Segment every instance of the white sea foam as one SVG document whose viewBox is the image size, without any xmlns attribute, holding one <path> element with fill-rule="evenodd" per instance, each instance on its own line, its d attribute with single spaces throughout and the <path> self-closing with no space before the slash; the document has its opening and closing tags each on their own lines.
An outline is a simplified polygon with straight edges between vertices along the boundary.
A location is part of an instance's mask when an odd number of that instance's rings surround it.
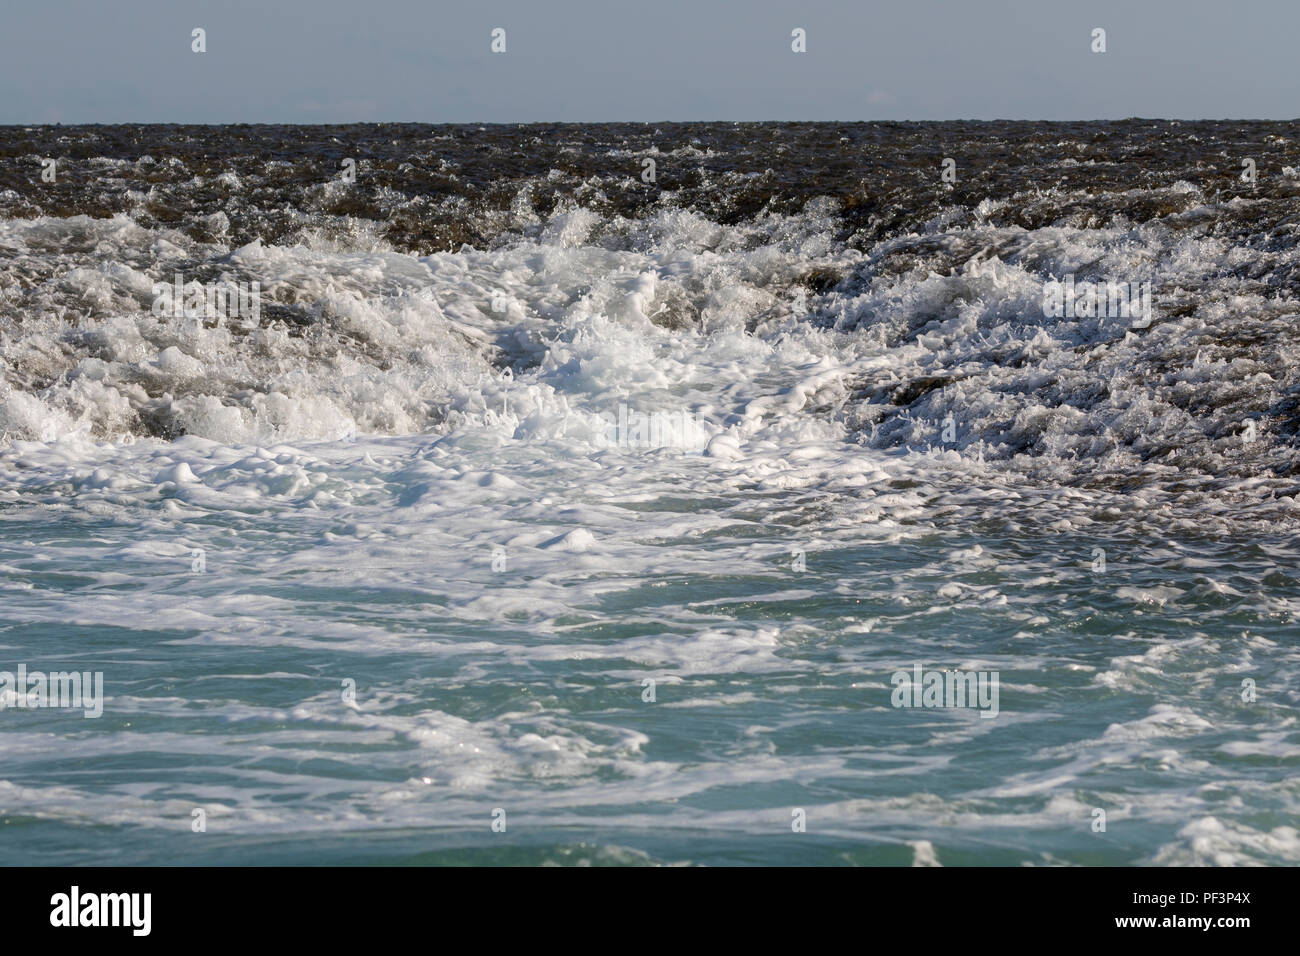
<svg viewBox="0 0 1300 956">
<path fill-rule="evenodd" d="M 60 760 L 155 754 L 222 766 L 179 797 L 124 780 L 0 783 L 4 806 L 45 819 L 150 826 L 185 820 L 199 799 L 238 835 L 476 824 L 498 799 L 550 826 L 589 825 L 594 808 L 611 828 L 788 834 L 792 780 L 823 837 L 898 848 L 903 861 L 951 863 L 998 832 L 1024 861 L 1052 862 L 1015 842 L 1031 830 L 1069 846 L 1098 804 L 1157 829 L 1141 856 L 1159 862 L 1296 861 L 1294 832 L 1212 804 L 1211 791 L 1293 812 L 1300 797 L 1283 776 L 1243 781 L 1232 761 L 1293 759 L 1285 684 L 1300 662 L 1275 629 L 1300 611 L 1294 591 L 1257 582 L 1295 563 L 1293 450 L 1277 425 L 1246 446 L 1237 427 L 1286 398 L 1297 366 L 1285 307 L 1235 282 L 1241 253 L 1222 239 L 1182 236 L 1163 225 L 1026 229 L 989 226 L 995 203 L 865 252 L 835 240 L 829 205 L 723 227 L 697 212 L 667 209 L 631 223 L 572 208 L 539 218 L 520 200 L 517 233 L 492 246 L 418 257 L 394 251 L 361 224 L 353 241 L 305 235 L 302 244 L 227 246 L 128 218 L 0 220 L 4 334 L 0 342 L 0 524 L 9 532 L 0 577 L 7 622 L 97 647 L 88 635 L 118 635 L 119 672 L 106 664 L 106 738 L 60 736 Z M 1043 278 L 1091 269 L 1165 287 L 1217 282 L 1218 299 L 1138 333 L 1100 321 L 1043 317 Z M 900 661 L 1003 673 L 999 718 L 889 708 L 887 678 Z M 149 288 L 183 264 L 213 279 L 261 282 L 264 322 L 189 322 L 150 315 Z M 702 449 L 606 441 L 620 406 L 699 421 Z M 876 268 L 925 242 L 979 242 L 998 251 L 950 270 Z M 1008 727 L 1033 746 L 967 777 L 968 756 Z M 13 773 L 38 769 L 49 736 L 27 729 L 5 735 Z M 1211 326 L 1223 340 L 1260 335 L 1268 342 L 1194 362 Z M 1239 681 L 1269 673 L 1267 708 L 1246 709 Z M 811 269 L 832 269 L 840 281 L 818 293 L 803 281 Z M 916 778 L 904 794 L 878 793 L 906 774 Z M 357 700 L 340 703 L 341 680 L 356 680 Z M 1094 547 L 1106 550 L 1106 577 L 1091 569 Z M 189 719 L 230 732 L 185 733 Z M 663 712 L 641 700 L 650 677 Z M 689 733 L 660 714 L 690 714 Z"/>
</svg>

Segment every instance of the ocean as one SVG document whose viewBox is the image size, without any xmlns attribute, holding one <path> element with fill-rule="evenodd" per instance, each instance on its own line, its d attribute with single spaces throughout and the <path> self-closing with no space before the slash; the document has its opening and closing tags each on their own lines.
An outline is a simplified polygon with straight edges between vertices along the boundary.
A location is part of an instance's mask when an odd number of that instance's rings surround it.
<svg viewBox="0 0 1300 956">
<path fill-rule="evenodd" d="M 0 127 L 0 850 L 9 864 L 1243 865 L 1300 864 L 1300 582 L 1300 122 L 1089 122 Z"/>
</svg>

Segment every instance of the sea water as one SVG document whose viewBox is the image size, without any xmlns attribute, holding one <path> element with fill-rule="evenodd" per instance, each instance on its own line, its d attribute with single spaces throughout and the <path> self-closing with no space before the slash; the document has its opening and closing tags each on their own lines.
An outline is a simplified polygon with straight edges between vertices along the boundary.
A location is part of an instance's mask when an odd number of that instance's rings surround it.
<svg viewBox="0 0 1300 956">
<path fill-rule="evenodd" d="M 0 847 L 7 862 L 129 864 L 1293 864 L 1300 861 L 1297 429 L 1297 125 L 1133 123 L 1087 124 L 816 124 L 541 127 L 6 128 L 0 214 L 0 670 L 102 674 L 102 716 L 0 694 Z M 1044 289 L 1065 277 L 1152 287 L 1153 321 L 1045 311 Z M 260 315 L 181 315 L 151 308 L 155 284 L 259 282 Z M 971 674 L 996 683 L 997 709 L 897 696 L 899 674 Z M 63 157 L 58 185 L 41 186 L 39 157 Z M 364 155 L 355 184 L 338 180 L 339 156 Z M 1237 154 L 1258 159 L 1259 183 L 1237 180 Z M 940 179 L 940 157 L 958 157 L 956 185 Z M 657 157 L 657 183 L 641 179 L 643 157 Z"/>
</svg>

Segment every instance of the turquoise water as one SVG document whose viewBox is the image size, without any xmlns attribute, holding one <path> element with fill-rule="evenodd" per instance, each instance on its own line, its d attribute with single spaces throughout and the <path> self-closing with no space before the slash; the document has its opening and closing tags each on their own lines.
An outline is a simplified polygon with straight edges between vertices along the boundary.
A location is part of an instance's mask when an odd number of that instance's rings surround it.
<svg viewBox="0 0 1300 956">
<path fill-rule="evenodd" d="M 6 859 L 55 863 L 597 863 L 978 864 L 1274 863 L 1295 861 L 1297 776 L 1294 609 L 1300 590 L 1276 559 L 1295 547 L 1289 533 L 1238 539 L 1192 528 L 1161 529 L 1153 514 L 1103 523 L 1124 493 L 1044 494 L 948 463 L 941 479 L 930 457 L 858 453 L 877 481 L 863 488 L 754 482 L 755 462 L 621 452 L 565 457 L 562 449 L 455 436 L 242 450 L 197 440 L 105 448 L 21 446 L 3 457 L 11 477 L 24 457 L 39 463 L 0 504 L 3 659 L 105 673 L 105 714 L 8 708 L 0 717 Z M 890 674 L 914 666 L 998 672 L 1000 710 L 892 707 Z M 118 483 L 55 474 L 49 458 L 91 454 Z M 835 446 L 810 443 L 788 483 L 813 482 Z M 540 547 L 565 530 L 563 515 L 592 534 L 586 548 Z M 191 462 L 195 480 L 144 486 L 174 457 Z M 1045 513 L 1099 530 L 1037 532 Z M 324 486 L 336 497 L 304 508 L 302 489 Z M 204 548 L 206 570 L 192 571 L 192 549 Z M 1241 700 L 1245 677 L 1256 681 L 1257 700 Z M 195 807 L 206 813 L 206 832 L 191 830 Z M 1093 832 L 1094 809 L 1106 811 L 1106 832 Z M 805 811 L 806 832 L 791 830 L 795 808 Z M 504 570 L 492 570 L 494 547 L 506 551 Z M 568 487 L 562 506 L 544 495 Z"/>
</svg>

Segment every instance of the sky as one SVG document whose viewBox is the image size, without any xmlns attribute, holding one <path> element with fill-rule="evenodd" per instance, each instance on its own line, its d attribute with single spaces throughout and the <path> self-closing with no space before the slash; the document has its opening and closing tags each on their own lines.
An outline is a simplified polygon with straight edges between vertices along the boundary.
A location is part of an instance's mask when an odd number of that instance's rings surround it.
<svg viewBox="0 0 1300 956">
<path fill-rule="evenodd" d="M 1291 119 L 1300 116 L 1300 61 L 1293 48 L 1300 31 L 1300 0 L 797 0 L 463 0 L 5 0 L 0 19 L 0 124 L 77 123 L 214 123 L 728 121 L 1177 118 Z M 506 52 L 492 53 L 492 30 L 505 30 Z M 791 31 L 806 32 L 806 53 L 793 53 Z M 192 52 L 193 29 L 206 32 L 206 53 Z M 1095 28 L 1105 29 L 1106 52 L 1092 52 Z"/>
</svg>

